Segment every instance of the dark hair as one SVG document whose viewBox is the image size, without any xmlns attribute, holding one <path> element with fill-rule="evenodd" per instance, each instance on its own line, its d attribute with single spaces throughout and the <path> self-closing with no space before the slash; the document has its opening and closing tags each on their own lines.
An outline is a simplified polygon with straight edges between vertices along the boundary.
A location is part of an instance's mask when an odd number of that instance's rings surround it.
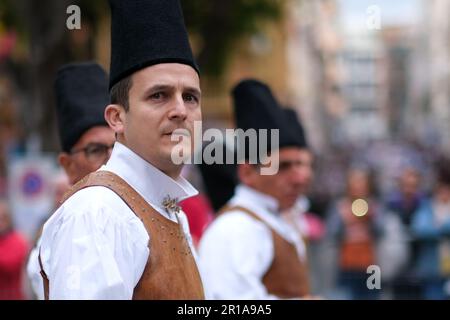
<svg viewBox="0 0 450 320">
<path fill-rule="evenodd" d="M 129 110 L 129 90 L 131 89 L 132 85 L 132 75 L 130 75 L 122 79 L 113 86 L 110 91 L 110 95 L 111 103 L 121 105 L 125 110 L 127 113 Z"/>
<path fill-rule="evenodd" d="M 346 192 L 348 192 L 349 186 L 349 179 L 351 174 L 356 173 L 361 173 L 365 176 L 367 180 L 368 190 L 369 196 L 372 196 L 377 197 L 379 194 L 378 186 L 377 184 L 376 173 L 372 168 L 360 166 L 351 166 L 347 169 L 346 176 Z"/>
<path fill-rule="evenodd" d="M 437 182 L 442 185 L 450 186 L 450 160 L 447 158 L 442 158 L 437 165 Z"/>
</svg>

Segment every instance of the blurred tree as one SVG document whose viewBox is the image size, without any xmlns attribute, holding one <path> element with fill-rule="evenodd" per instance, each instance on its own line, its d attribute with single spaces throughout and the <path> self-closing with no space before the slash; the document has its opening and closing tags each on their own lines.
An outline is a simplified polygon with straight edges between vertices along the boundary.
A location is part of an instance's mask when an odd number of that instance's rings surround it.
<svg viewBox="0 0 450 320">
<path fill-rule="evenodd" d="M 251 34 L 257 31 L 262 21 L 274 21 L 280 18 L 282 13 L 282 5 L 287 1 L 278 0 L 181 0 L 184 12 L 185 21 L 189 30 L 198 40 L 196 44 L 198 51 L 197 59 L 203 74 L 217 78 L 222 75 L 233 52 L 234 45 L 243 37 Z"/>
<path fill-rule="evenodd" d="M 55 73 L 62 64 L 75 61 L 95 59 L 95 42 L 100 21 L 109 14 L 108 1 L 74 0 L 43 0 L 39 1 L 19 0 L 0 0 L 1 24 L 18 33 L 26 52 L 20 60 L 6 61 L 9 76 L 19 88 L 22 108 L 21 113 L 26 138 L 35 135 L 41 139 L 43 151 L 53 151 L 59 148 L 56 131 L 55 116 L 55 99 L 53 88 Z M 188 29 L 194 36 L 198 61 L 203 74 L 219 80 L 224 71 L 233 52 L 233 48 L 240 39 L 257 31 L 261 22 L 275 20 L 281 16 L 284 0 L 181 0 Z M 81 30 L 68 30 L 65 23 L 70 14 L 66 12 L 68 5 L 78 5 L 81 9 Z"/>
<path fill-rule="evenodd" d="M 61 65 L 69 62 L 95 59 L 95 41 L 97 33 L 97 24 L 101 15 L 105 15 L 109 13 L 107 1 L 71 0 L 44 0 L 38 1 L 18 0 L 0 0 L 0 9 L 1 25 L 18 33 L 21 40 L 26 48 L 26 55 L 19 60 L 14 57 L 4 63 L 3 68 L 18 87 L 21 93 L 22 107 L 21 113 L 26 138 L 36 136 L 41 139 L 43 151 L 59 150 L 59 143 L 57 139 L 55 117 L 55 97 L 53 89 L 54 78 L 57 70 Z M 69 30 L 66 26 L 66 21 L 69 16 L 67 12 L 68 5 L 74 5 L 81 7 L 81 30 Z"/>
<path fill-rule="evenodd" d="M 17 30 L 21 29 L 22 24 L 20 22 L 19 16 L 17 11 L 15 10 L 16 8 L 14 5 L 15 1 L 11 0 L 4 0 L 0 1 L 0 28 L 4 28 L 9 29 L 10 27 L 14 27 Z"/>
</svg>

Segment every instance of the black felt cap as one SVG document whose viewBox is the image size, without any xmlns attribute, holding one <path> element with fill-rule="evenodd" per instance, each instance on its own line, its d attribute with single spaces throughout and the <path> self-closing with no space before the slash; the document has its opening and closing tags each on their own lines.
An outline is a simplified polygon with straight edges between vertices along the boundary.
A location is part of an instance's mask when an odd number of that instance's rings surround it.
<svg viewBox="0 0 450 320">
<path fill-rule="evenodd" d="M 301 121 L 298 116 L 296 111 L 291 108 L 285 108 L 284 110 L 286 118 L 286 125 L 288 125 L 295 136 L 296 140 L 298 140 L 298 146 L 302 147 L 303 148 L 308 148 L 308 146 L 307 137 L 303 126 Z"/>
<path fill-rule="evenodd" d="M 109 88 L 122 79 L 143 68 L 160 63 L 179 63 L 189 65 L 199 73 L 199 69 L 195 61 L 189 42 L 181 6 L 178 0 L 110 0 L 111 14 L 111 59 Z"/>
<path fill-rule="evenodd" d="M 58 127 L 62 150 L 68 153 L 86 131 L 95 126 L 108 126 L 104 116 L 105 107 L 109 104 L 108 81 L 108 77 L 104 70 L 97 64 L 93 62 L 86 62 L 84 63 L 78 63 L 68 64 L 60 68 L 57 73 L 55 84 L 55 90 L 57 101 L 57 115 Z"/>
<path fill-rule="evenodd" d="M 215 212 L 219 211 L 228 201 L 234 194 L 235 188 L 237 186 L 238 182 L 235 146 L 228 146 L 225 141 L 216 141 L 206 144 L 210 147 L 213 146 L 214 150 L 220 149 L 224 160 L 219 163 L 207 163 L 203 161 L 198 165 L 204 182 L 206 192 Z M 206 145 L 203 145 L 202 154 L 205 149 Z M 233 160 L 227 163 L 227 159 Z M 215 157 L 215 153 L 211 155 Z"/>
<path fill-rule="evenodd" d="M 304 142 L 294 130 L 290 121 L 288 121 L 284 110 L 277 101 L 270 88 L 264 83 L 258 80 L 252 79 L 247 79 L 242 81 L 234 88 L 232 92 L 234 103 L 234 112 L 236 127 L 243 130 L 256 129 L 258 142 L 256 147 L 257 153 L 251 152 L 250 141 L 246 138 L 245 143 L 239 146 L 245 149 L 245 159 L 253 163 L 260 162 L 259 151 L 260 142 L 262 137 L 259 129 L 279 129 L 279 140 L 278 147 L 281 148 L 291 146 L 302 148 L 304 147 Z M 270 132 L 267 132 L 267 144 L 264 149 L 268 151 L 275 147 L 271 143 Z"/>
</svg>

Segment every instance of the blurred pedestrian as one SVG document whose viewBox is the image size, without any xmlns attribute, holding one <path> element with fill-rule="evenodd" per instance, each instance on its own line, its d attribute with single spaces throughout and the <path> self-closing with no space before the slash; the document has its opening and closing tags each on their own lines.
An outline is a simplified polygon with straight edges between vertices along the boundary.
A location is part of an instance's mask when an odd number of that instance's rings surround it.
<svg viewBox="0 0 450 320">
<path fill-rule="evenodd" d="M 25 298 L 23 290 L 23 273 L 27 255 L 28 253 L 28 247 L 26 239 L 21 234 L 15 230 L 13 226 L 8 203 L 6 199 L 2 198 L 0 201 L 0 300 L 20 300 Z"/>
<path fill-rule="evenodd" d="M 401 223 L 401 228 L 396 232 L 404 234 L 399 234 L 398 240 L 406 242 L 403 244 L 404 252 L 404 258 L 390 281 L 389 285 L 392 285 L 392 294 L 394 299 L 417 299 L 421 298 L 421 284 L 414 271 L 414 267 L 417 263 L 418 251 L 418 244 L 416 239 L 411 234 L 411 224 L 413 216 L 425 198 L 420 171 L 416 167 L 408 166 L 402 169 L 398 182 L 398 189 L 388 194 L 386 206 L 390 214 L 394 214 Z M 399 258 L 403 253 L 397 252 L 392 258 Z M 396 243 L 386 244 L 391 247 Z"/>
<path fill-rule="evenodd" d="M 65 65 L 58 70 L 55 83 L 55 91 L 57 99 L 57 115 L 59 134 L 62 150 L 58 156 L 58 162 L 64 169 L 72 185 L 91 172 L 95 171 L 109 159 L 115 139 L 113 130 L 109 128 L 104 116 L 105 108 L 109 104 L 108 83 L 108 77 L 106 73 L 97 63 L 90 62 L 74 63 Z"/>
<path fill-rule="evenodd" d="M 367 286 L 366 281 L 368 277 L 367 270 L 368 267 L 377 263 L 376 250 L 377 241 L 382 234 L 382 212 L 379 204 L 373 194 L 373 186 L 370 173 L 363 169 L 355 168 L 351 168 L 347 175 L 347 187 L 346 194 L 331 207 L 329 215 L 328 230 L 331 237 L 336 241 L 338 250 L 337 272 L 337 284 L 344 292 L 346 298 L 353 299 L 375 299 L 379 297 L 379 290 L 370 290 Z"/>
<path fill-rule="evenodd" d="M 55 211 L 59 206 L 64 194 L 69 187 L 91 172 L 95 171 L 109 159 L 115 139 L 113 130 L 108 125 L 104 117 L 105 109 L 109 102 L 108 87 L 108 78 L 106 72 L 96 63 L 88 62 L 73 63 L 62 66 L 58 71 L 55 83 L 55 91 L 57 99 L 57 114 L 59 139 L 61 143 L 61 151 L 58 156 L 58 162 L 64 170 L 63 176 L 59 175 L 59 181 L 55 181 Z M 38 248 L 40 244 L 39 239 L 42 231 L 41 227 L 36 237 L 35 245 L 28 260 L 27 272 L 33 292 L 38 299 L 44 299 L 44 289 L 38 261 Z"/>
<path fill-rule="evenodd" d="M 450 250 L 450 161 L 445 159 L 439 163 L 437 170 L 437 182 L 432 197 L 423 201 L 413 217 L 411 227 L 413 235 L 418 242 L 418 257 L 416 263 L 416 271 L 418 275 L 423 282 L 423 298 L 428 299 L 444 299 L 450 296 L 449 292 L 445 290 L 446 284 L 450 283 Z"/>
</svg>

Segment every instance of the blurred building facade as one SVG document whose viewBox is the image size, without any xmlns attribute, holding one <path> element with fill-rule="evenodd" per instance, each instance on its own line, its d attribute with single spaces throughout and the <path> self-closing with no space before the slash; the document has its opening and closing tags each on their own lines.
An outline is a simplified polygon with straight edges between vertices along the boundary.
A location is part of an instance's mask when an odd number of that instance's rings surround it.
<svg viewBox="0 0 450 320">
<path fill-rule="evenodd" d="M 288 72 L 286 76 L 288 80 L 287 91 L 290 102 L 298 111 L 304 122 L 307 132 L 314 132 L 308 136 L 311 144 L 317 151 L 322 152 L 328 149 L 330 145 L 330 138 L 333 134 L 334 122 L 342 113 L 345 107 L 341 91 L 342 71 L 339 67 L 338 58 L 341 47 L 341 36 L 337 27 L 338 8 L 336 0 L 322 0 L 318 1 L 305 0 L 301 1 L 291 1 L 286 19 L 288 20 L 286 32 L 288 36 L 287 48 Z"/>
<path fill-rule="evenodd" d="M 421 27 L 421 41 L 425 46 L 425 50 L 422 50 L 419 58 L 426 62 L 425 68 L 427 72 L 424 74 L 417 74 L 417 77 L 423 77 L 427 80 L 420 88 L 418 100 L 426 102 L 422 111 L 424 123 L 424 134 L 428 139 L 425 141 L 432 143 L 433 139 L 438 141 L 441 148 L 448 154 L 450 154 L 450 132 L 449 128 L 450 118 L 450 12 L 450 2 L 445 0 L 433 0 L 429 1 L 423 1 L 424 13 L 423 21 Z"/>
</svg>

